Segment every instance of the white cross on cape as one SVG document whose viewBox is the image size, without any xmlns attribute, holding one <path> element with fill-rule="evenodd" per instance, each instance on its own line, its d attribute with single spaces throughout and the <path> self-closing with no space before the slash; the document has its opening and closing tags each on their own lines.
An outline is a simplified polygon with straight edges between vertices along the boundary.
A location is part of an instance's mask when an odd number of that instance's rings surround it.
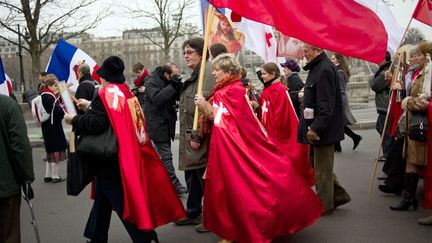
<svg viewBox="0 0 432 243">
<path fill-rule="evenodd" d="M 222 102 L 219 102 L 219 107 L 218 105 L 214 103 L 213 106 L 215 108 L 217 108 L 217 112 L 214 119 L 214 123 L 216 124 L 220 124 L 221 119 L 223 114 L 226 113 L 228 113 L 228 110 L 224 107 Z"/>
<path fill-rule="evenodd" d="M 107 88 L 107 90 L 109 93 L 113 93 L 114 95 L 113 104 L 112 102 L 112 107 L 116 110 L 118 105 L 119 97 L 119 96 L 121 97 L 125 97 L 124 95 L 117 86 L 112 87 L 114 88 Z"/>
</svg>

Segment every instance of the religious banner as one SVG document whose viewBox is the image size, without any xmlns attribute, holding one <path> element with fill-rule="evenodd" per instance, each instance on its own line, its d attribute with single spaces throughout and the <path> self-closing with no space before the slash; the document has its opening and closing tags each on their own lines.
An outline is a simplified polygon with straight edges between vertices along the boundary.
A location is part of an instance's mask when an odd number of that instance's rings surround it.
<svg viewBox="0 0 432 243">
<path fill-rule="evenodd" d="M 277 56 L 280 57 L 288 57 L 290 58 L 299 60 L 303 58 L 302 48 L 302 44 L 303 42 L 293 37 L 289 37 L 278 31 L 277 32 L 277 37 L 278 35 L 277 44 Z"/>
<path fill-rule="evenodd" d="M 226 46 L 228 52 L 237 55 L 243 47 L 245 42 L 245 38 L 244 34 L 236 30 L 231 21 L 223 14 L 216 12 L 215 13 L 213 24 L 211 27 L 210 42 L 209 46 L 212 46 L 213 44 L 220 43 Z"/>
</svg>

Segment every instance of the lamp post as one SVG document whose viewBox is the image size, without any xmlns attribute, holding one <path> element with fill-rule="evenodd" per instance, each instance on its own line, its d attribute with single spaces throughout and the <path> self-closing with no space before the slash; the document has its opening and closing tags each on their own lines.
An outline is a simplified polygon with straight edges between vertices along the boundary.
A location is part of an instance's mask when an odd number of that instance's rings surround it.
<svg viewBox="0 0 432 243">
<path fill-rule="evenodd" d="M 20 26 L 18 23 L 18 54 L 19 58 L 20 72 L 20 85 L 21 91 L 23 94 L 24 96 L 24 91 L 26 90 L 25 83 L 23 65 L 22 47 L 21 38 Z"/>
</svg>

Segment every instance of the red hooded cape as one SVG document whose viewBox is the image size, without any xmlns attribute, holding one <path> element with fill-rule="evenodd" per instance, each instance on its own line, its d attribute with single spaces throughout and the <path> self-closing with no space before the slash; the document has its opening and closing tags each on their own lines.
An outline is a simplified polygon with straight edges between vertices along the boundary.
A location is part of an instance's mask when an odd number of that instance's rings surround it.
<svg viewBox="0 0 432 243">
<path fill-rule="evenodd" d="M 183 206 L 177 195 L 170 179 L 160 159 L 154 149 L 147 135 L 143 113 L 137 99 L 129 90 L 126 84 L 111 84 L 99 90 L 99 94 L 107 112 L 118 142 L 119 163 L 124 193 L 124 208 L 123 219 L 135 224 L 140 229 L 147 230 L 151 230 L 161 225 L 168 223 L 185 216 Z"/>
<path fill-rule="evenodd" d="M 241 243 L 266 243 L 279 236 L 296 232 L 314 223 L 320 216 L 323 210 L 322 204 L 310 187 L 298 174 L 293 167 L 291 162 L 282 156 L 277 146 L 268 140 L 257 119 L 254 115 L 247 101 L 245 89 L 239 80 L 218 90 L 214 94 L 214 124 L 211 137 L 204 198 L 204 226 L 227 240 L 235 240 Z"/>
<path fill-rule="evenodd" d="M 428 158 L 425 176 L 424 177 L 424 184 L 425 198 L 424 207 L 427 209 L 432 209 L 432 141 L 430 140 L 432 137 L 432 130 L 429 125 L 428 134 L 429 140 L 427 143 L 427 158 Z M 432 124 L 432 101 L 429 105 L 428 112 L 428 124 Z"/>
<path fill-rule="evenodd" d="M 258 113 L 261 121 L 268 134 L 269 138 L 276 144 L 287 157 L 287 161 L 291 161 L 299 174 L 308 182 L 310 186 L 314 186 L 314 173 L 309 160 L 309 146 L 304 144 L 297 143 L 297 137 L 298 119 L 286 88 L 280 82 L 276 82 L 263 90 L 260 101 L 260 108 Z"/>
</svg>

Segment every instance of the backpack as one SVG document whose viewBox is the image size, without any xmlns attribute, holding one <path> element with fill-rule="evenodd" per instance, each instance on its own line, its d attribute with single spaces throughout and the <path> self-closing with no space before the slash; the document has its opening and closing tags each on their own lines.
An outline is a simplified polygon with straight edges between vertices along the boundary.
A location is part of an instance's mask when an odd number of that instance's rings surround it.
<svg viewBox="0 0 432 243">
<path fill-rule="evenodd" d="M 56 97 L 52 94 L 48 92 L 42 92 L 41 94 L 37 96 L 31 101 L 31 105 L 32 115 L 35 121 L 39 124 L 40 124 L 46 121 L 51 117 L 51 124 L 53 124 L 53 114 L 55 103 L 59 100 L 57 99 L 59 98 L 55 99 L 51 113 L 48 113 L 45 109 L 42 102 L 42 95 L 44 94 L 48 94 L 54 97 L 54 98 Z"/>
</svg>

